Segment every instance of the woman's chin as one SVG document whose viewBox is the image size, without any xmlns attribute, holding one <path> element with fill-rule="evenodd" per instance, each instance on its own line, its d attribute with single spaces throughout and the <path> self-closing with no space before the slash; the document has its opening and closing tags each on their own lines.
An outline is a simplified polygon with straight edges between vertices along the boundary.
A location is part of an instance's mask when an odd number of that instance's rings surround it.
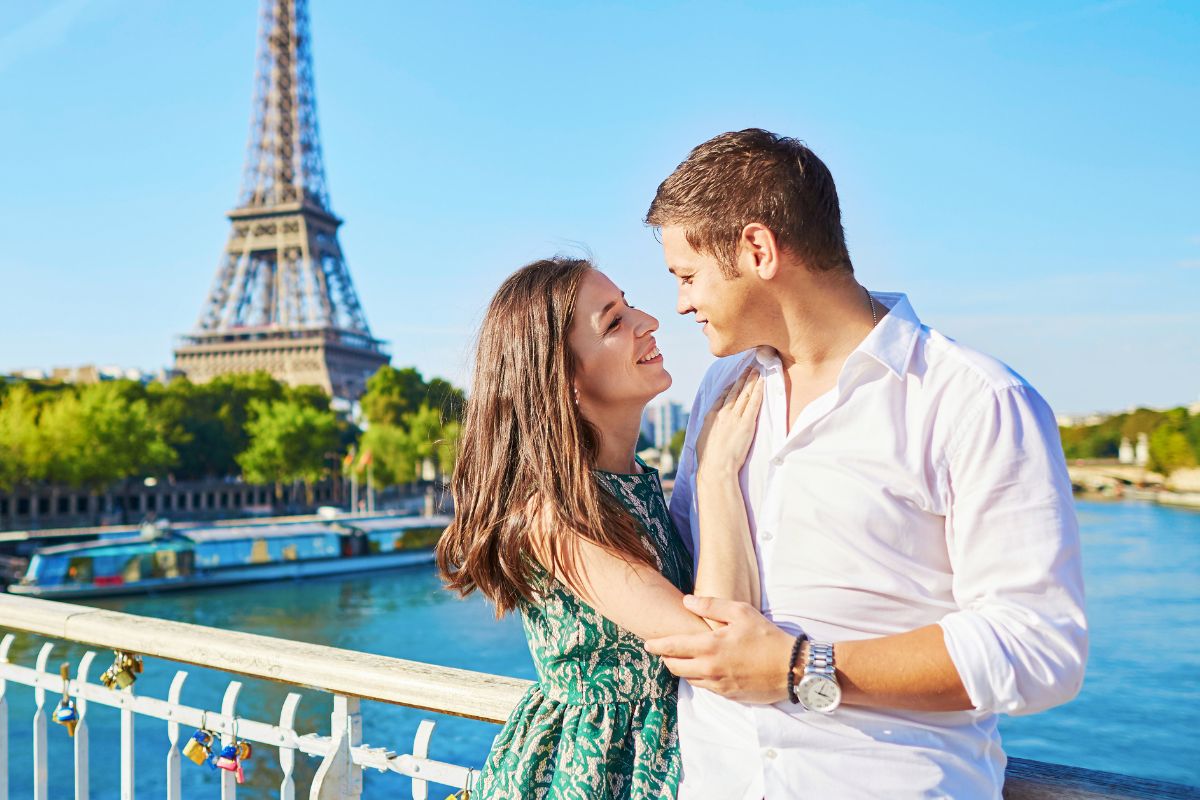
<svg viewBox="0 0 1200 800">
<path fill-rule="evenodd" d="M 664 392 L 672 386 L 673 382 L 673 378 L 667 370 L 663 368 L 658 380 L 655 384 L 654 392 L 649 399 L 656 397 Z"/>
</svg>

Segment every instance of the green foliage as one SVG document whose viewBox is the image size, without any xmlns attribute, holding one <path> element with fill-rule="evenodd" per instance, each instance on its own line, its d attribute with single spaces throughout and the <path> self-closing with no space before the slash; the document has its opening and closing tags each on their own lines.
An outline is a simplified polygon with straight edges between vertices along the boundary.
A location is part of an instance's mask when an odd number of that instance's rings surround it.
<svg viewBox="0 0 1200 800">
<path fill-rule="evenodd" d="M 460 421 L 465 403 L 464 393 L 443 379 L 435 378 L 427 383 L 416 368 L 398 369 L 385 365 L 368 379 L 365 392 L 360 401 L 363 412 L 371 425 L 384 424 L 403 427 L 405 414 L 417 413 L 423 405 L 440 412 L 446 419 Z"/>
<path fill-rule="evenodd" d="M 249 446 L 236 457 L 246 481 L 254 483 L 281 483 L 300 480 L 311 483 L 320 479 L 326 470 L 327 460 L 337 443 L 337 421 L 333 411 L 318 409 L 298 398 L 270 401 L 254 398 L 249 404 L 250 418 L 245 427 L 250 439 Z"/>
<path fill-rule="evenodd" d="M 678 464 L 681 457 L 681 454 L 686 436 L 686 429 L 682 428 L 674 432 L 668 446 L 669 451 L 673 458 L 675 464 Z"/>
<path fill-rule="evenodd" d="M 243 474 L 251 482 L 315 481 L 329 473 L 337 458 L 353 447 L 361 432 L 331 411 L 329 397 L 317 386 L 288 387 L 264 373 L 222 376 L 202 385 L 180 378 L 166 385 L 119 381 L 77 386 L 55 381 L 0 380 L 0 491 L 23 482 L 49 481 L 99 489 L 126 478 L 165 473 L 182 480 Z M 375 450 L 376 475 L 386 484 L 415 480 L 426 458 L 444 475 L 453 469 L 464 400 L 463 392 L 440 378 L 425 381 L 417 370 L 386 367 L 370 380 L 363 402 L 369 419 L 382 421 L 358 448 Z"/>
<path fill-rule="evenodd" d="M 49 452 L 41 440 L 41 431 L 38 426 L 39 404 L 30 389 L 23 385 L 17 384 L 7 389 L 0 404 L 0 490 L 10 490 L 18 483 L 44 479 L 48 462 Z"/>
<path fill-rule="evenodd" d="M 1149 434 L 1149 468 L 1168 474 L 1178 469 L 1196 466 L 1200 461 L 1200 415 L 1192 415 L 1183 407 L 1164 411 L 1142 408 L 1109 417 L 1097 424 L 1085 426 L 1061 427 L 1060 431 L 1065 455 L 1069 459 L 1112 458 L 1118 455 L 1120 442 L 1124 438 L 1135 444 L 1140 434 Z"/>
<path fill-rule="evenodd" d="M 1187 435 L 1189 427 L 1187 410 L 1181 408 L 1166 412 L 1156 428 L 1149 435 L 1149 468 L 1167 474 L 1177 469 L 1197 466 L 1197 453 Z"/>
<path fill-rule="evenodd" d="M 1118 456 L 1121 437 L 1119 430 L 1107 424 L 1088 426 L 1060 427 L 1060 433 L 1066 458 L 1073 459 L 1114 458 Z"/>
<path fill-rule="evenodd" d="M 454 469 L 461 424 L 454 420 L 444 420 L 438 410 L 422 404 L 415 412 L 403 414 L 399 424 L 372 424 L 363 435 L 361 447 L 363 453 L 370 453 L 374 471 L 372 476 L 376 482 L 384 486 L 410 482 L 420 478 L 426 459 L 440 475 L 449 475 Z"/>
<path fill-rule="evenodd" d="M 97 489 L 126 478 L 160 473 L 176 462 L 177 454 L 166 442 L 160 425 L 150 412 L 148 404 L 139 391 L 132 389 L 127 381 L 84 385 L 76 391 L 62 392 L 52 401 L 45 404 L 38 417 L 38 445 L 46 450 L 45 478 L 52 482 Z M 31 464 L 31 473 L 36 475 L 36 464 Z"/>
</svg>

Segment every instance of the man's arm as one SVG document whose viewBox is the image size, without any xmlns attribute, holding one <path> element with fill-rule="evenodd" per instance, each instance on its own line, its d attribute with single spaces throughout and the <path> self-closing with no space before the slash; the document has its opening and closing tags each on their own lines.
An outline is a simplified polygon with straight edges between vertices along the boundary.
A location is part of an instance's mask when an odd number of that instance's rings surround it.
<svg viewBox="0 0 1200 800">
<path fill-rule="evenodd" d="M 750 605 L 721 599 L 688 596 L 683 603 L 692 613 L 724 624 L 710 633 L 676 635 L 646 641 L 648 651 L 661 655 L 671 672 L 697 686 L 746 703 L 774 703 L 787 699 L 787 665 L 795 638 L 774 625 Z M 839 642 L 835 645 L 838 679 L 842 689 L 842 703 L 930 711 L 952 711 L 972 708 L 972 703 L 949 656 L 940 626 L 930 625 L 905 633 L 867 640 Z M 803 665 L 793 666 L 797 681 L 803 672 Z"/>
<path fill-rule="evenodd" d="M 959 437 L 948 452 L 950 511 L 947 520 L 947 542 L 954 574 L 954 596 L 959 608 L 934 625 L 875 639 L 834 643 L 844 703 L 919 710 L 973 709 L 1026 714 L 1073 698 L 1081 685 L 1087 650 L 1078 536 L 1069 486 L 1052 413 L 1030 388 L 1013 385 L 983 398 L 973 418 L 962 420 Z M 648 649 L 666 657 L 669 669 L 696 685 L 745 702 L 777 702 L 786 696 L 787 663 L 793 638 L 746 605 L 693 597 L 685 601 L 694 612 L 727 623 L 726 627 L 698 635 L 668 637 L 647 642 Z"/>
</svg>

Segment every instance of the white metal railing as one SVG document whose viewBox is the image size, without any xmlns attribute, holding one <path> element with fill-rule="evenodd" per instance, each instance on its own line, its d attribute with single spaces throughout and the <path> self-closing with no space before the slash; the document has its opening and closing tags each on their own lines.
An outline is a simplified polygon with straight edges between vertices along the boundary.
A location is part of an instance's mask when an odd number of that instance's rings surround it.
<svg viewBox="0 0 1200 800">
<path fill-rule="evenodd" d="M 360 700 L 374 700 L 487 721 L 502 722 L 527 686 L 527 681 L 243 633 L 25 597 L 0 595 L 0 627 L 108 649 L 156 657 L 330 693 L 333 699 L 330 736 L 295 730 L 296 711 L 302 695 L 289 692 L 275 721 L 249 719 L 236 713 L 241 681 L 229 681 L 219 710 L 186 705 L 181 699 L 188 672 L 178 669 L 165 698 L 138 695 L 133 684 L 123 689 L 94 681 L 97 653 L 88 650 L 74 666 L 65 693 L 72 699 L 77 717 L 73 739 L 76 800 L 89 798 L 89 705 L 97 704 L 120 709 L 120 783 L 122 800 L 132 800 L 137 756 L 133 742 L 137 715 L 166 721 L 169 747 L 165 762 L 167 798 L 181 798 L 181 754 L 193 729 L 210 731 L 221 749 L 243 741 L 276 749 L 282 774 L 279 798 L 294 799 L 296 752 L 321 758 L 309 794 L 309 798 L 359 798 L 362 794 L 362 770 L 369 768 L 411 777 L 413 800 L 427 800 L 429 782 L 470 790 L 478 774 L 471 768 L 428 758 L 435 722 L 426 719 L 419 724 L 410 754 L 363 743 Z M 60 673 L 50 665 L 54 642 L 42 644 L 32 668 L 9 662 L 9 654 L 16 637 L 9 632 L 0 642 L 0 800 L 8 800 L 8 683 L 33 687 L 36 701 L 33 720 L 34 800 L 46 800 L 48 780 L 47 732 L 64 687 Z M 221 770 L 221 800 L 237 797 L 237 780 L 234 770 Z M 181 727 L 189 731 L 181 742 Z"/>
<path fill-rule="evenodd" d="M 120 709 L 120 783 L 122 800 L 132 800 L 136 761 L 134 730 L 137 715 L 166 720 L 169 749 L 165 761 L 167 798 L 181 797 L 181 728 L 211 730 L 225 747 L 241 740 L 276 749 L 282 774 L 278 797 L 294 800 L 296 753 L 302 753 L 322 759 L 309 791 L 310 800 L 362 797 L 362 770 L 370 768 L 411 777 L 414 800 L 427 800 L 430 782 L 471 790 L 478 773 L 467 767 L 428 758 L 434 721 L 420 722 L 410 754 L 364 744 L 360 700 L 377 701 L 490 722 L 503 722 L 528 685 L 527 681 L 250 634 L 0 593 L 0 628 L 190 664 L 332 694 L 331 736 L 295 730 L 299 693 L 288 693 L 276 721 L 253 720 L 236 713 L 241 681 L 228 682 L 219 711 L 181 703 L 187 671 L 178 669 L 164 699 L 136 694 L 132 685 L 122 690 L 91 681 L 97 654 L 89 650 L 72 669 L 68 689 L 78 716 L 73 742 L 76 800 L 89 798 L 89 707 L 92 703 Z M 1117 798 L 1200 798 L 1198 788 L 1013 758 L 1009 762 L 1004 792 L 1005 800 L 1113 800 Z M 42 644 L 32 668 L 12 663 L 8 659 L 15 637 L 11 633 L 0 639 L 0 800 L 8 800 L 9 682 L 35 688 L 33 724 L 34 800 L 46 800 L 48 775 L 47 732 L 62 689 L 62 677 L 50 666 L 54 642 Z M 221 772 L 221 800 L 236 798 L 237 784 L 234 772 Z"/>
</svg>

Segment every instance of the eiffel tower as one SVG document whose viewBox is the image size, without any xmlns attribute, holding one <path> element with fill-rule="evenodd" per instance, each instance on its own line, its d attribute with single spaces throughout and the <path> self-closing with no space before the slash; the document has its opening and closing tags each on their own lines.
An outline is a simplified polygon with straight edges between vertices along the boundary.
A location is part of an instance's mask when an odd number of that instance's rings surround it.
<svg viewBox="0 0 1200 800">
<path fill-rule="evenodd" d="M 307 0 L 263 0 L 250 137 L 238 207 L 227 214 L 233 227 L 195 330 L 182 336 L 175 352 L 175 367 L 199 384 L 221 374 L 265 371 L 290 385 L 316 384 L 335 397 L 354 399 L 364 392 L 366 378 L 390 360 L 382 341 L 373 337 L 355 291 L 336 234 L 342 221 L 331 211 L 317 124 Z"/>
</svg>

